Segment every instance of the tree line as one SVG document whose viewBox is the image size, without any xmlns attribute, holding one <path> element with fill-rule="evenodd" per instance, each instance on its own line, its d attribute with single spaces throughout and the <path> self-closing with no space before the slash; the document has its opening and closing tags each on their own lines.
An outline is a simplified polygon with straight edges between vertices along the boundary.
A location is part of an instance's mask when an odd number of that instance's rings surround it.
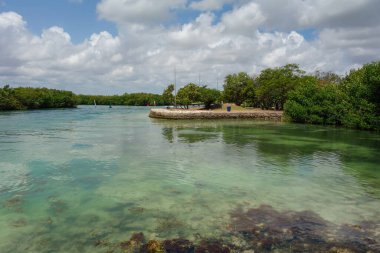
<svg viewBox="0 0 380 253">
<path fill-rule="evenodd" d="M 77 103 L 76 95 L 69 91 L 57 90 L 53 89 L 41 88 L 36 88 L 24 87 L 12 88 L 6 85 L 2 88 L 0 88 L 0 110 L 17 110 L 32 109 L 55 108 L 71 108 L 76 107 Z"/>
<path fill-rule="evenodd" d="M 234 103 L 246 107 L 253 107 L 265 109 L 283 110 L 287 120 L 293 122 L 342 126 L 361 129 L 380 130 L 380 62 L 373 62 L 364 65 L 362 68 L 352 71 L 343 77 L 331 72 L 319 72 L 312 74 L 307 74 L 295 64 L 288 64 L 281 67 L 264 69 L 261 73 L 255 76 L 250 76 L 244 72 L 226 75 L 222 91 L 191 83 L 184 86 L 174 95 L 174 84 L 170 84 L 161 94 L 141 93 L 135 93 L 109 96 L 93 95 L 77 95 L 69 91 L 41 88 L 34 88 L 26 87 L 12 88 L 7 85 L 0 89 L 0 110 L 10 110 L 52 108 L 70 108 L 75 107 L 79 104 L 89 105 L 95 102 L 100 105 L 129 105 L 133 106 L 162 105 L 177 105 L 183 108 L 187 108 L 194 104 L 202 104 L 207 108 L 219 107 L 222 102 Z"/>
<path fill-rule="evenodd" d="M 103 96 L 105 95 L 77 95 L 77 103 L 83 105 L 90 105 L 94 104 L 94 100 L 98 105 L 110 105 L 108 104 L 116 105 L 139 106 L 155 106 L 153 105 L 160 106 L 165 105 L 162 95 L 158 94 L 146 93 L 126 93 L 122 95 Z"/>
<path fill-rule="evenodd" d="M 6 85 L 2 88 L 0 88 L 0 110 L 17 110 L 36 109 L 59 108 L 75 108 L 78 104 L 83 105 L 90 105 L 94 104 L 94 100 L 98 105 L 125 105 L 136 106 L 159 105 L 163 105 L 165 104 L 161 94 L 141 93 L 134 93 L 128 94 L 107 96 L 99 95 L 77 95 L 70 91 L 58 90 L 54 89 L 25 87 L 12 88 Z"/>
<path fill-rule="evenodd" d="M 375 62 L 364 65 L 361 69 L 353 70 L 346 76 L 338 81 L 334 80 L 326 82 L 318 79 L 318 77 L 309 76 L 303 77 L 304 81 L 288 93 L 288 99 L 284 106 L 285 115 L 293 122 L 343 126 L 351 128 L 374 130 L 380 130 L 380 62 Z"/>
</svg>

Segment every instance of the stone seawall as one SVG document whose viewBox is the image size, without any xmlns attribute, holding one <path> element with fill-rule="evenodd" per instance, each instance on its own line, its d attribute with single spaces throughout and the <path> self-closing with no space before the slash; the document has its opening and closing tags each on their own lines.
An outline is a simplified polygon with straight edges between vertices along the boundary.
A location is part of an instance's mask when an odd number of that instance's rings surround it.
<svg viewBox="0 0 380 253">
<path fill-rule="evenodd" d="M 283 113 L 282 111 L 256 110 L 238 111 L 225 112 L 227 111 L 218 111 L 196 110 L 191 110 L 169 109 L 151 109 L 149 117 L 153 118 L 170 119 L 255 119 L 262 120 L 281 121 Z"/>
</svg>

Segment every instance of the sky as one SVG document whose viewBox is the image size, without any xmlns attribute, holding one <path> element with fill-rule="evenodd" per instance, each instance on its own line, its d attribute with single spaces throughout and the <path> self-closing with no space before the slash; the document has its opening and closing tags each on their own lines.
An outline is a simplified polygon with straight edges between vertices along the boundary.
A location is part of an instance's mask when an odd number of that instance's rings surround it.
<svg viewBox="0 0 380 253">
<path fill-rule="evenodd" d="M 107 95 L 140 92 L 161 93 L 167 85 L 174 82 L 175 71 L 178 89 L 190 82 L 221 89 L 225 75 L 243 71 L 255 76 L 266 68 L 279 67 L 289 63 L 295 63 L 310 74 L 316 71 L 331 71 L 342 75 L 369 62 L 380 60 L 380 1 L 376 0 L 98 0 L 0 0 L 0 85 L 40 87 L 69 90 L 79 94 L 102 94 Z"/>
</svg>

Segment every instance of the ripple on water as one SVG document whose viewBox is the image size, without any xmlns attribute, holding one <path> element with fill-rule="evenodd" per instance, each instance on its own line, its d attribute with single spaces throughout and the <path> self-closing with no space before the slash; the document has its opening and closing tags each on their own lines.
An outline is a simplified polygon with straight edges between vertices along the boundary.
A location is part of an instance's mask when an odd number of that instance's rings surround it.
<svg viewBox="0 0 380 253">
<path fill-rule="evenodd" d="M 0 162 L 0 193 L 3 192 L 20 192 L 25 191 L 29 188 L 28 181 L 28 175 L 26 167 L 22 164 L 16 164 L 4 162 Z"/>
<path fill-rule="evenodd" d="M 379 138 L 377 134 L 311 126 L 233 121 L 184 122 L 150 121 L 147 109 L 123 107 L 112 110 L 98 106 L 69 111 L 21 112 L 0 121 L 0 228 L 0 252 L 90 252 L 125 251 L 128 244 L 144 250 L 149 247 L 209 251 L 266 252 L 291 248 L 295 251 L 305 251 L 306 244 L 312 249 L 334 252 L 353 252 L 363 250 L 377 251 L 379 229 L 377 220 L 380 216 L 379 191 Z M 144 232 L 144 239 L 137 235 L 126 241 L 134 232 Z"/>
</svg>

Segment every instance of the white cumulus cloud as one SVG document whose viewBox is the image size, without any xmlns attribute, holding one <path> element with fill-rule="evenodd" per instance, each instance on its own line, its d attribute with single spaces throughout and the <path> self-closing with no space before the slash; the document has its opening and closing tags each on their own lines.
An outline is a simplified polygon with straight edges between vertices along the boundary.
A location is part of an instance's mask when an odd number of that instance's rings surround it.
<svg viewBox="0 0 380 253">
<path fill-rule="evenodd" d="M 199 75 L 202 83 L 216 88 L 216 79 L 220 83 L 224 76 L 232 72 L 245 71 L 252 75 L 257 73 L 264 68 L 280 66 L 289 63 L 296 63 L 309 72 L 317 70 L 337 72 L 343 74 L 351 68 L 370 61 L 379 60 L 380 50 L 380 16 L 376 13 L 380 8 L 380 0 L 339 0 L 335 1 L 289 0 L 280 1 L 270 0 L 224 0 L 220 1 L 206 0 L 195 1 L 177 0 L 101 0 L 97 6 L 97 13 L 100 18 L 116 24 L 118 29 L 118 35 L 113 35 L 106 31 L 95 33 L 80 43 L 73 43 L 70 34 L 62 27 L 54 26 L 35 34 L 28 30 L 27 21 L 21 15 L 14 12 L 0 12 L 0 84 L 43 86 L 72 90 L 78 93 L 91 93 L 106 94 L 143 91 L 160 93 L 174 79 L 173 71 L 176 66 L 179 87 L 189 82 L 198 82 Z M 179 15 L 185 15 L 189 11 L 197 17 L 182 20 Z M 310 29 L 314 34 L 311 39 L 304 31 Z M 226 3 L 233 6 L 226 11 L 221 11 Z"/>
<path fill-rule="evenodd" d="M 118 24 L 128 23 L 145 24 L 149 24 L 153 23 L 166 21 L 172 17 L 173 13 L 176 9 L 185 7 L 187 1 L 183 0 L 114 0 L 102 0 L 97 6 L 97 10 L 101 18 L 112 21 Z"/>
<path fill-rule="evenodd" d="M 190 4 L 190 7 L 194 9 L 203 11 L 214 10 L 218 10 L 222 8 L 225 4 L 229 4 L 234 2 L 234 0 L 201 0 L 199 1 L 195 1 Z"/>
</svg>

